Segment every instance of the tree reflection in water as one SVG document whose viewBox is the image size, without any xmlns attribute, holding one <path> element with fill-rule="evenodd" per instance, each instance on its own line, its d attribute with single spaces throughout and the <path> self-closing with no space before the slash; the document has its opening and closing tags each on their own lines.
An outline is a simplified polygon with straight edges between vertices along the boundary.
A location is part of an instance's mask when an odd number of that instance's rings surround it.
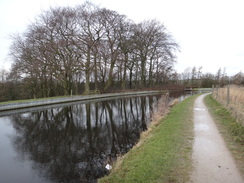
<svg viewBox="0 0 244 183">
<path fill-rule="evenodd" d="M 147 125 L 150 121 L 150 113 L 160 97 L 161 96 L 150 96 L 148 97 L 138 97 L 121 99 L 92 103 L 82 103 L 66 107 L 50 109 L 36 112 L 21 114 L 16 114 L 12 116 L 13 125 L 17 132 L 14 138 L 14 146 L 16 151 L 23 157 L 33 162 L 33 167 L 39 175 L 51 182 L 96 182 L 96 179 L 103 176 L 108 173 L 105 167 L 108 160 L 115 160 L 117 155 L 123 154 L 133 147 L 138 140 L 141 132 L 147 129 Z"/>
</svg>

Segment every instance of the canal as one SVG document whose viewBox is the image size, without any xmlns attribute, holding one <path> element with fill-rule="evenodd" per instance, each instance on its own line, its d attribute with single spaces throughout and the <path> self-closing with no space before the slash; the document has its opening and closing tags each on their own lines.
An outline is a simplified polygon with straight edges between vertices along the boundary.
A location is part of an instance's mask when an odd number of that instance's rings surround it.
<svg viewBox="0 0 244 183">
<path fill-rule="evenodd" d="M 120 98 L 105 101 L 83 102 L 77 102 L 70 105 L 52 107 L 26 112 L 19 112 L 13 114 L 0 117 L 0 182 L 7 183 L 65 183 L 96 182 L 97 179 L 109 173 L 105 166 L 115 160 L 119 156 L 124 154 L 130 150 L 138 141 L 142 131 L 146 130 L 151 118 L 152 111 L 156 110 L 158 101 L 163 96 L 159 95 L 153 95 L 151 96 L 143 96 Z"/>
</svg>

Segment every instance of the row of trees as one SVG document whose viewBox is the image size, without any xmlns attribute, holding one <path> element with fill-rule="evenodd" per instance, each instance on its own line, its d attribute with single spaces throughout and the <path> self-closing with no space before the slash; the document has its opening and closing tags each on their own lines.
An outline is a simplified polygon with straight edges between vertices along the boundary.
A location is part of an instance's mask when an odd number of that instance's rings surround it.
<svg viewBox="0 0 244 183">
<path fill-rule="evenodd" d="M 173 67 L 175 60 L 175 53 L 178 49 L 178 46 L 163 24 L 155 20 L 149 20 L 136 24 L 125 16 L 121 15 L 114 11 L 99 7 L 93 4 L 87 2 L 82 5 L 72 8 L 68 7 L 58 8 L 52 8 L 38 16 L 35 22 L 31 23 L 23 34 L 14 35 L 10 52 L 13 63 L 10 73 L 3 70 L 0 71 L 0 101 L 21 99 L 26 98 L 35 98 L 86 93 L 87 94 L 92 90 L 107 92 L 114 90 L 137 89 L 153 88 L 167 84 L 173 84 L 196 85 L 200 87 L 210 87 L 214 84 L 223 85 L 230 83 L 243 84 L 243 74 L 241 72 L 230 78 L 220 69 L 215 76 L 210 73 L 202 74 L 202 68 L 187 68 L 183 73 L 179 74 L 174 71 Z"/>
<path fill-rule="evenodd" d="M 27 29 L 23 34 L 13 36 L 13 41 L 11 49 L 11 56 L 13 61 L 12 70 L 8 78 L 25 88 L 25 92 L 32 98 L 59 95 L 81 94 L 81 92 L 88 93 L 92 90 L 96 89 L 106 92 L 110 90 L 115 86 L 121 89 L 150 87 L 161 84 L 169 80 L 172 76 L 174 59 L 175 59 L 174 52 L 178 49 L 178 45 L 167 31 L 163 24 L 155 20 L 149 20 L 136 24 L 123 15 L 121 15 L 114 11 L 99 7 L 88 2 L 73 8 L 68 7 L 58 8 L 53 8 L 48 11 L 43 12 Z"/>
<path fill-rule="evenodd" d="M 217 74 L 207 73 L 202 73 L 202 69 L 201 67 L 197 69 L 196 67 L 190 68 L 191 67 L 184 69 L 186 70 L 182 73 L 178 73 L 174 72 L 169 80 L 167 80 L 167 86 L 163 85 L 164 89 L 167 89 L 169 86 L 172 89 L 177 89 L 177 87 L 180 91 L 184 86 L 193 86 L 203 88 L 211 88 L 213 84 L 214 85 L 224 86 L 230 84 L 240 85 L 244 85 L 244 74 L 243 72 L 239 72 L 236 74 L 232 76 L 227 76 L 227 75 L 224 68 L 223 70 L 219 69 L 216 73 Z M 22 80 L 18 82 L 11 80 L 8 79 L 10 73 L 5 70 L 0 70 L 0 101 L 13 100 L 19 99 L 26 98 L 30 95 L 29 91 L 25 91 L 28 86 L 29 82 L 24 80 Z M 61 92 L 60 95 L 62 94 L 62 90 L 58 91 L 55 92 L 57 93 Z"/>
<path fill-rule="evenodd" d="M 202 67 L 197 68 L 195 67 L 187 67 L 184 72 L 180 74 L 178 74 L 178 83 L 181 83 L 185 85 L 193 85 L 197 87 L 206 88 L 211 88 L 213 84 L 214 85 L 218 85 L 222 87 L 229 84 L 242 85 L 244 85 L 244 74 L 241 72 L 239 72 L 231 77 L 226 74 L 225 68 L 223 69 L 220 68 L 216 73 L 217 74 L 207 73 L 203 73 L 202 71 Z"/>
<path fill-rule="evenodd" d="M 168 81 L 168 83 L 175 83 L 179 84 L 180 83 L 186 85 L 199 85 L 199 87 L 208 87 L 212 85 L 213 84 L 217 84 L 223 86 L 228 84 L 243 85 L 244 83 L 244 73 L 240 71 L 232 76 L 228 76 L 225 71 L 225 69 L 221 69 L 221 68 L 217 70 L 216 74 L 210 73 L 209 72 L 205 73 L 202 72 L 202 67 L 197 68 L 194 66 L 193 68 L 189 67 L 185 69 L 183 73 L 178 73 L 175 71 L 173 71 Z M 11 73 L 4 69 L 3 69 L 1 70 L 0 71 L 0 83 L 5 83 L 12 80 L 9 79 Z M 210 83 L 205 84 L 207 82 L 203 80 L 209 80 L 209 82 Z M 212 82 L 211 84 L 210 81 Z"/>
</svg>

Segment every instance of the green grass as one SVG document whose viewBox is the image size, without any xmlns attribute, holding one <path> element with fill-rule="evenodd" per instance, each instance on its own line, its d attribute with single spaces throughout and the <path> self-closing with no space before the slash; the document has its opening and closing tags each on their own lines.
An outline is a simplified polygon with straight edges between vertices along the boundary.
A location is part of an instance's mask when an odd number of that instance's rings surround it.
<svg viewBox="0 0 244 183">
<path fill-rule="evenodd" d="M 232 153 L 237 165 L 239 168 L 241 172 L 243 177 L 244 177 L 244 126 L 243 126 L 239 123 L 237 123 L 236 119 L 232 117 L 231 113 L 223 106 L 215 100 L 213 99 L 211 95 L 207 95 L 204 99 L 205 103 L 208 107 L 210 112 L 215 120 L 217 125 L 220 132 L 223 136 L 225 140 L 227 146 Z"/>
<path fill-rule="evenodd" d="M 59 98 L 72 97 L 70 96 L 55 96 L 57 97 L 52 97 L 42 98 L 30 99 L 16 100 L 10 101 L 0 102 L 0 105 L 7 104 L 15 103 L 26 102 L 32 101 L 45 100 Z M 78 95 L 74 95 L 72 96 L 76 96 Z"/>
<path fill-rule="evenodd" d="M 152 127 L 152 129 L 149 136 L 144 139 L 142 144 L 133 148 L 118 162 L 115 168 L 111 171 L 110 175 L 99 180 L 99 182 L 112 183 L 145 183 L 143 182 L 151 183 L 155 182 L 176 183 L 180 183 L 188 181 L 190 176 L 190 172 L 192 168 L 191 156 L 192 154 L 193 130 L 193 106 L 196 96 L 194 96 L 186 99 L 172 108 L 170 114 L 164 119 L 163 119 L 159 125 Z"/>
</svg>

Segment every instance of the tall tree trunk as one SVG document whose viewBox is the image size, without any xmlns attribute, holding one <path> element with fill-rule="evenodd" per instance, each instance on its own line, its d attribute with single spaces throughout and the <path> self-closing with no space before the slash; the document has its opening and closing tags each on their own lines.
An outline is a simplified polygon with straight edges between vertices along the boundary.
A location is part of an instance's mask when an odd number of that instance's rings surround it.
<svg viewBox="0 0 244 183">
<path fill-rule="evenodd" d="M 109 72 L 109 76 L 108 81 L 107 81 L 105 86 L 104 89 L 105 92 L 108 91 L 109 87 L 112 85 L 113 79 L 113 69 L 115 64 L 114 60 L 111 64 Z"/>
<path fill-rule="evenodd" d="M 141 59 L 141 83 L 140 87 L 143 88 L 145 87 L 146 81 L 146 57 L 142 56 Z"/>
<path fill-rule="evenodd" d="M 111 63 L 110 67 L 108 80 L 104 88 L 105 93 L 107 90 L 108 92 L 109 87 L 112 85 L 113 81 L 113 71 L 115 64 L 117 56 L 115 52 L 114 54 L 114 51 L 111 51 Z"/>
<path fill-rule="evenodd" d="M 153 72 L 152 70 L 153 68 L 152 63 L 153 59 L 151 57 L 150 61 L 149 72 L 149 86 L 152 87 L 153 83 L 152 77 L 153 73 L 152 75 Z"/>
<path fill-rule="evenodd" d="M 86 78 L 85 85 L 85 92 L 83 93 L 88 94 L 89 94 L 90 90 L 90 58 L 91 50 L 88 46 L 87 57 L 87 59 L 85 69 L 85 80 Z"/>
<path fill-rule="evenodd" d="M 129 84 L 131 90 L 132 88 L 132 79 L 133 73 L 133 69 L 131 67 L 130 71 L 129 80 Z"/>
<path fill-rule="evenodd" d="M 94 80 L 95 84 L 95 88 L 97 91 L 98 87 L 98 75 L 97 71 L 98 73 L 97 68 L 97 57 L 95 54 L 94 59 L 94 76 L 95 82 Z"/>
<path fill-rule="evenodd" d="M 124 57 L 125 55 L 124 66 L 123 70 L 124 68 L 123 73 L 122 85 L 122 89 L 125 90 L 126 88 L 126 72 L 128 59 L 128 55 L 129 54 L 125 53 Z"/>
</svg>

